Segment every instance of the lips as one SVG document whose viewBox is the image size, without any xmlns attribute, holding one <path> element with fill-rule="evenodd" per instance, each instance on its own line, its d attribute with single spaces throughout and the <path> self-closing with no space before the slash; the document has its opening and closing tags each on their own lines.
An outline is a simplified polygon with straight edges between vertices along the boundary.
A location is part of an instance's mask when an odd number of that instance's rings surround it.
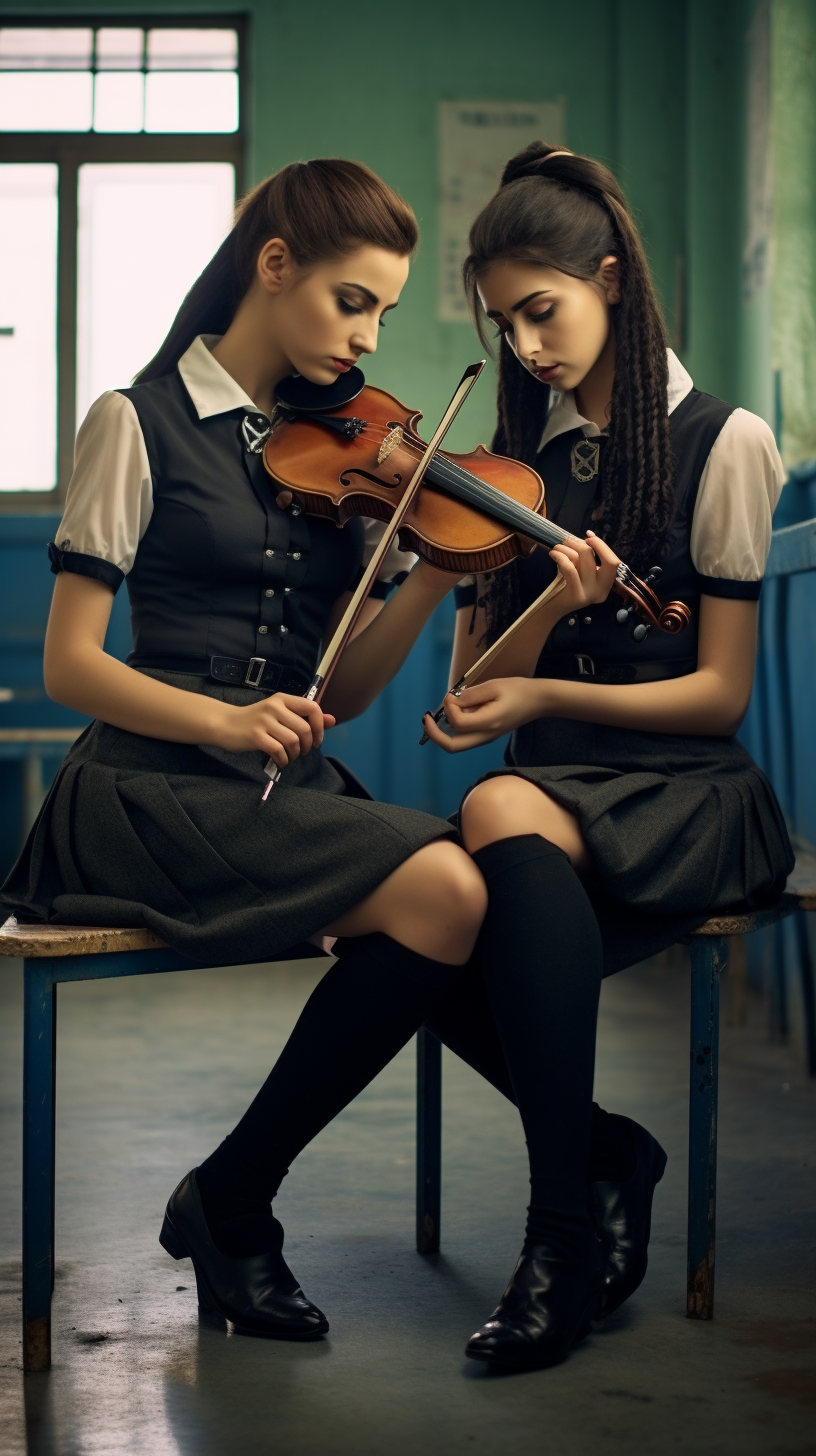
<svg viewBox="0 0 816 1456">
<path fill-rule="evenodd" d="M 549 382 L 557 376 L 560 370 L 561 366 L 557 364 L 552 366 L 536 369 L 533 371 L 538 379 L 544 382 Z"/>
<path fill-rule="evenodd" d="M 354 365 L 355 360 L 337 358 L 333 358 L 332 361 L 333 366 L 341 373 L 349 371 Z"/>
</svg>

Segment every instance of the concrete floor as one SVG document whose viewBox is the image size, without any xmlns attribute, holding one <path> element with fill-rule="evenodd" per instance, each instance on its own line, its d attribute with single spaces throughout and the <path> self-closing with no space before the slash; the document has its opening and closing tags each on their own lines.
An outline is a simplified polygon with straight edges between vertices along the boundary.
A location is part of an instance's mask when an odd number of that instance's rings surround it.
<svg viewBox="0 0 816 1456">
<path fill-rule="evenodd" d="M 221 1138 L 260 1084 L 316 976 L 314 964 L 169 975 L 60 988 L 57 1262 L 53 1371 L 23 1379 L 20 1363 L 19 1177 L 21 974 L 18 963 L 0 962 L 0 1132 L 4 1173 L 0 1205 L 2 1456 L 262 1456 L 438 1456 L 467 1451 L 581 1453 L 816 1453 L 814 1126 L 815 1093 L 794 1050 L 768 1045 L 758 1006 L 746 1026 L 723 1028 L 717 1321 L 701 1326 L 683 1318 L 688 980 L 680 953 L 614 978 L 603 990 L 597 1093 L 604 1104 L 644 1120 L 670 1151 L 669 1169 L 657 1195 L 650 1275 L 631 1303 L 555 1371 L 501 1378 L 462 1358 L 465 1340 L 494 1307 L 519 1250 L 526 1197 L 523 1148 L 515 1112 L 452 1057 L 445 1064 L 443 1254 L 424 1260 L 413 1251 L 413 1048 L 409 1048 L 301 1158 L 276 1206 L 287 1230 L 286 1252 L 307 1293 L 328 1313 L 332 1333 L 324 1343 L 300 1346 L 230 1336 L 198 1319 L 190 1263 L 174 1264 L 156 1242 L 163 1206 L 177 1179 Z"/>
</svg>

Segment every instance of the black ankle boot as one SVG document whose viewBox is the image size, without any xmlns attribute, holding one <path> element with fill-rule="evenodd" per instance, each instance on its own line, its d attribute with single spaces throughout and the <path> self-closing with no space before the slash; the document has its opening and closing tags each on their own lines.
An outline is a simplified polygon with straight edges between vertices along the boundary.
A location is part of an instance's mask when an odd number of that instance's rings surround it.
<svg viewBox="0 0 816 1456">
<path fill-rule="evenodd" d="M 628 1124 L 634 1155 L 634 1171 L 626 1181 L 592 1181 L 589 1186 L 589 1203 L 590 1213 L 606 1255 L 606 1265 L 602 1285 L 593 1315 L 596 1320 L 605 1318 L 619 1308 L 642 1283 L 647 1268 L 652 1206 L 655 1187 L 662 1177 L 667 1163 L 667 1154 L 648 1131 L 633 1121 L 620 1118 Z"/>
<path fill-rule="evenodd" d="M 603 1275 L 603 1259 L 597 1240 L 593 1237 L 583 1261 L 568 1263 L 554 1256 L 546 1243 L 525 1246 L 509 1284 L 490 1320 L 468 1340 L 465 1355 L 500 1367 L 528 1370 L 546 1367 L 563 1361 L 574 1344 L 588 1334 Z"/>
<path fill-rule="evenodd" d="M 194 1169 L 180 1183 L 169 1199 L 159 1241 L 174 1260 L 191 1257 L 196 1277 L 199 1305 L 203 1310 L 217 1311 L 241 1333 L 293 1340 L 307 1340 L 319 1337 L 328 1332 L 328 1323 L 323 1313 L 307 1299 L 282 1257 L 283 1229 L 277 1220 L 273 1220 L 279 1237 L 277 1249 L 243 1258 L 233 1258 L 221 1253 L 213 1241 L 205 1218 Z"/>
</svg>

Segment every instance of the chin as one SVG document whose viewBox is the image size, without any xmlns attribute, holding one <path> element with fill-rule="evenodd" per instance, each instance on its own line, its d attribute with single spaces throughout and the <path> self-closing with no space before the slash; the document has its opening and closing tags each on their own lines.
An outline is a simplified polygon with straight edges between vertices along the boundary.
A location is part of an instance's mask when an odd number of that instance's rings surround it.
<svg viewBox="0 0 816 1456">
<path fill-rule="evenodd" d="M 304 362 L 293 362 L 293 371 L 313 384 L 320 385 L 332 384 L 339 377 L 338 372 L 329 365 L 321 363 Z"/>
</svg>

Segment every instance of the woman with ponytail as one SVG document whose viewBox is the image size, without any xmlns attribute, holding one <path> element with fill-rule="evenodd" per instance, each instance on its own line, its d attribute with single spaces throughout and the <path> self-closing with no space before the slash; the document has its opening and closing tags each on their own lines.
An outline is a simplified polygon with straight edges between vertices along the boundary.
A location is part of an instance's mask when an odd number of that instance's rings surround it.
<svg viewBox="0 0 816 1456">
<path fill-rule="evenodd" d="M 487 776 L 467 793 L 459 815 L 463 840 L 487 882 L 490 904 L 475 954 L 484 985 L 452 996 L 429 1023 L 447 1043 L 518 1103 L 527 1136 L 532 1188 L 526 1242 L 513 1279 L 492 1318 L 469 1342 L 470 1356 L 517 1367 L 551 1363 L 587 1330 L 589 1314 L 607 1314 L 632 1293 L 645 1274 L 652 1199 L 667 1159 L 646 1129 L 591 1105 L 596 1014 L 601 977 L 669 946 L 713 914 L 778 894 L 794 861 L 783 819 L 769 783 L 735 738 L 752 692 L 758 596 L 784 471 L 766 422 L 700 391 L 669 349 L 638 231 L 614 176 L 595 160 L 536 142 L 508 163 L 499 190 L 473 223 L 464 274 L 480 339 L 497 330 L 500 350 L 498 424 L 492 448 L 534 466 L 546 482 L 548 515 L 579 540 L 457 589 L 458 614 L 451 678 L 457 679 L 560 571 L 566 586 L 509 641 L 485 682 L 445 700 L 450 736 L 425 717 L 427 734 L 451 753 L 512 733 L 503 769 Z M 678 637 L 636 631 L 611 589 L 619 557 L 642 575 L 658 566 L 661 595 L 688 603 L 693 623 Z M 593 1225 L 607 1260 L 599 1293 Z"/>
<path fill-rule="evenodd" d="M 81 427 L 64 517 L 50 552 L 56 582 L 45 648 L 45 684 L 50 697 L 95 719 L 68 754 L 1 898 L 20 919 L 149 928 L 176 949 L 213 964 L 271 960 L 309 937 L 334 936 L 338 959 L 314 991 L 269 1077 L 233 1133 L 178 1185 L 168 1204 L 160 1240 L 172 1257 L 193 1259 L 200 1302 L 248 1333 L 301 1340 L 319 1337 L 329 1327 L 323 1313 L 305 1297 L 282 1257 L 283 1232 L 269 1205 L 293 1159 L 402 1047 L 464 971 L 487 903 L 482 878 L 445 821 L 373 801 L 348 771 L 320 753 L 325 728 L 363 711 L 399 668 L 452 579 L 419 561 L 389 599 L 386 582 L 337 668 L 322 708 L 304 698 L 324 638 L 343 611 L 364 553 L 364 525 L 307 518 L 288 492 L 275 495 L 257 449 L 270 429 L 279 383 L 292 373 L 329 387 L 363 355 L 374 351 L 388 311 L 397 305 L 417 239 L 416 219 L 407 204 L 367 168 L 343 160 L 294 163 L 258 186 L 240 205 L 234 229 L 186 298 L 162 348 L 132 386 L 102 395 Z M 114 594 L 127 581 L 134 645 L 126 665 L 105 654 L 104 640 Z M 286 770 L 267 802 L 260 803 L 267 757 Z"/>
</svg>

